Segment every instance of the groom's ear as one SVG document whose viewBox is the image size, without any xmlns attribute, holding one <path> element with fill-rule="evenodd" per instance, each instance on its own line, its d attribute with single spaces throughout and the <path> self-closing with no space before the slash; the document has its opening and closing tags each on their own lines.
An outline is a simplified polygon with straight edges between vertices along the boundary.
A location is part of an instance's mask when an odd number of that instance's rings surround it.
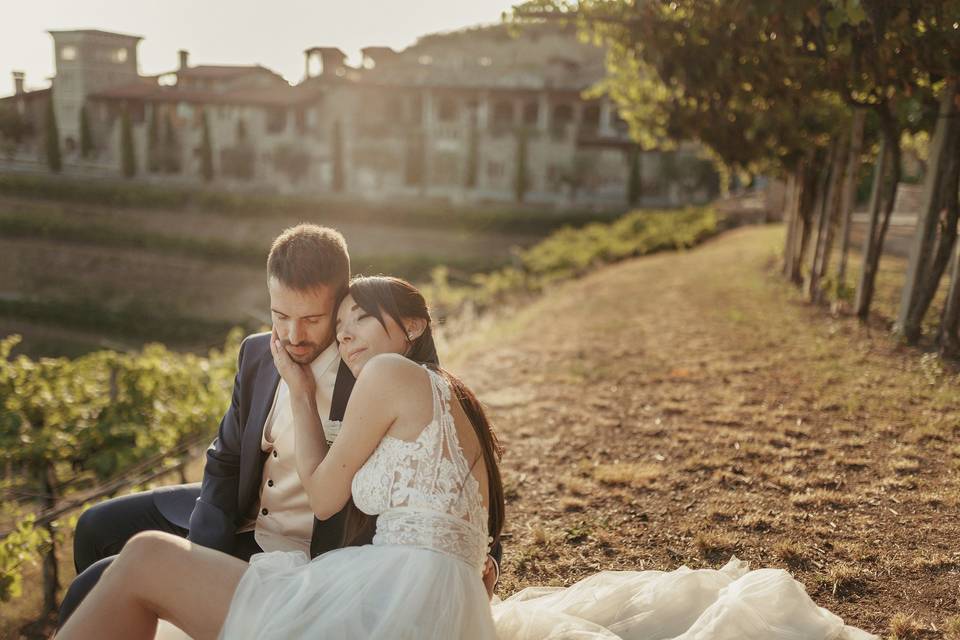
<svg viewBox="0 0 960 640">
<path fill-rule="evenodd" d="M 404 320 L 404 328 L 410 340 L 415 340 L 423 334 L 427 326 L 427 320 L 423 318 L 413 318 Z"/>
</svg>

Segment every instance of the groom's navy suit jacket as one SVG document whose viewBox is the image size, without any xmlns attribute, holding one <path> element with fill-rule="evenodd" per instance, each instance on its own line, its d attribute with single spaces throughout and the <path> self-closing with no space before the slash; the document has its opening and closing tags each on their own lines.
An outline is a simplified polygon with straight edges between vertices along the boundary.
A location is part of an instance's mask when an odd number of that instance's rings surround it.
<svg viewBox="0 0 960 640">
<path fill-rule="evenodd" d="M 220 423 L 217 437 L 207 450 L 202 485 L 179 486 L 154 490 L 154 503 L 166 519 L 188 530 L 188 539 L 198 544 L 233 554 L 237 529 L 254 509 L 259 499 L 264 464 L 267 454 L 261 450 L 261 441 L 266 419 L 273 403 L 280 377 L 269 348 L 270 332 L 248 336 L 240 346 L 237 372 L 230 406 Z M 349 504 L 341 512 L 323 522 L 315 518 L 311 543 L 311 557 L 342 546 L 344 526 Z M 331 401 L 330 420 L 342 420 L 355 379 L 345 364 L 341 361 Z M 490 553 L 500 563 L 502 553 L 499 542 Z M 352 543 L 362 544 L 370 540 L 359 537 Z M 373 533 L 367 526 L 363 531 L 368 536 Z"/>
<path fill-rule="evenodd" d="M 188 539 L 201 545 L 228 553 L 233 553 L 237 529 L 253 510 L 259 499 L 264 464 L 267 454 L 261 450 L 261 440 L 267 416 L 273 403 L 280 377 L 275 367 L 269 346 L 270 332 L 248 336 L 240 346 L 237 371 L 230 406 L 220 423 L 217 436 L 206 452 L 206 463 L 201 485 L 185 491 L 181 485 L 168 491 L 156 490 L 154 501 L 158 509 L 168 520 L 189 530 Z M 311 547 L 312 556 L 341 546 L 345 510 L 324 522 L 315 519 Z M 341 420 L 355 380 L 347 367 L 341 362 L 331 402 L 330 419 Z"/>
</svg>

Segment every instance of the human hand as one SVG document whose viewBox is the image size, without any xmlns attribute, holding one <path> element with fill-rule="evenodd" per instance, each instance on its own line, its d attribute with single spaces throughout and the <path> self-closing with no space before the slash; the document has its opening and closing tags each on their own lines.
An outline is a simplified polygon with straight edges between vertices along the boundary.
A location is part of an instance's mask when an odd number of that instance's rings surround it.
<svg viewBox="0 0 960 640">
<path fill-rule="evenodd" d="M 315 394 L 316 383 L 309 365 L 303 365 L 294 361 L 287 352 L 279 338 L 276 328 L 272 328 L 271 335 L 271 351 L 276 368 L 288 387 L 292 397 L 304 397 L 313 398 Z"/>
<path fill-rule="evenodd" d="M 488 599 L 493 598 L 493 591 L 497 582 L 498 574 L 496 565 L 492 557 L 488 555 L 484 567 L 482 575 L 482 580 L 488 595 Z"/>
</svg>

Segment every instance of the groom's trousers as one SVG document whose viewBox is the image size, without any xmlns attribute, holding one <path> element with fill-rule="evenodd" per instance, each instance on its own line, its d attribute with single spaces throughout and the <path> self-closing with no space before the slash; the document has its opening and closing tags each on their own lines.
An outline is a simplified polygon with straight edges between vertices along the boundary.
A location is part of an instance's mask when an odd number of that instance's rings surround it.
<svg viewBox="0 0 960 640">
<path fill-rule="evenodd" d="M 68 589 L 60 606 L 58 627 L 63 625 L 68 618 L 97 583 L 102 574 L 129 539 L 138 533 L 145 531 L 163 531 L 183 537 L 187 537 L 188 529 L 170 521 L 156 506 L 155 491 L 148 491 L 111 499 L 92 507 L 82 514 L 77 523 L 74 540 L 74 559 L 77 576 Z M 246 561 L 252 555 L 261 551 L 254 538 L 253 532 L 238 534 L 233 555 Z"/>
</svg>

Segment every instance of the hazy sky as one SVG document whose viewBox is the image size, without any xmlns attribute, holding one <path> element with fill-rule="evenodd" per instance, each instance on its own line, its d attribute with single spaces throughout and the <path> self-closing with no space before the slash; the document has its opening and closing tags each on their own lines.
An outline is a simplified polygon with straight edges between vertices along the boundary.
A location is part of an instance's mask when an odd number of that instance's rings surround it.
<svg viewBox="0 0 960 640">
<path fill-rule="evenodd" d="M 143 36 L 138 50 L 141 73 L 150 74 L 174 69 L 177 65 L 177 49 L 188 49 L 192 64 L 263 64 L 297 83 L 303 76 L 303 50 L 312 46 L 337 46 L 348 54 L 350 64 L 357 64 L 361 47 L 382 45 L 400 49 L 413 43 L 419 35 L 499 21 L 501 13 L 513 5 L 507 0 L 177 0 L 0 0 L 5 5 L 0 18 L 0 96 L 13 94 L 12 70 L 26 71 L 28 88 L 42 88 L 54 71 L 52 39 L 46 31 L 92 28 Z"/>
</svg>

